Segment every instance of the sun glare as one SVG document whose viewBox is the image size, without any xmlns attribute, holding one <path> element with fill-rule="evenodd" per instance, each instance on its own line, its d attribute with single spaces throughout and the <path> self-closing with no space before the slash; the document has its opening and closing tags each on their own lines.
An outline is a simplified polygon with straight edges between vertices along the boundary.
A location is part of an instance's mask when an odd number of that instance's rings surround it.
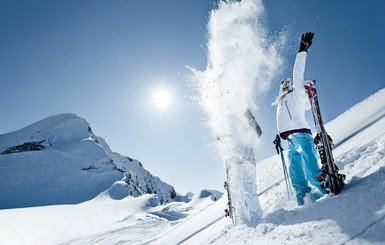
<svg viewBox="0 0 385 245">
<path fill-rule="evenodd" d="M 171 96 L 169 92 L 164 90 L 160 90 L 154 93 L 153 101 L 155 105 L 158 109 L 164 109 L 168 108 L 171 103 Z"/>
</svg>

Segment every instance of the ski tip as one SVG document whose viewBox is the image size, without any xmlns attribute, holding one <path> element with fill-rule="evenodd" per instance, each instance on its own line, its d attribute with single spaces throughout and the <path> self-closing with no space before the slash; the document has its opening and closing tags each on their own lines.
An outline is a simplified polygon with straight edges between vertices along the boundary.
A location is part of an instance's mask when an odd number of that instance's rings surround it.
<svg viewBox="0 0 385 245">
<path fill-rule="evenodd" d="M 305 80 L 305 84 L 304 82 L 305 86 L 313 86 L 311 87 L 315 86 L 315 84 L 316 80 Z"/>
</svg>

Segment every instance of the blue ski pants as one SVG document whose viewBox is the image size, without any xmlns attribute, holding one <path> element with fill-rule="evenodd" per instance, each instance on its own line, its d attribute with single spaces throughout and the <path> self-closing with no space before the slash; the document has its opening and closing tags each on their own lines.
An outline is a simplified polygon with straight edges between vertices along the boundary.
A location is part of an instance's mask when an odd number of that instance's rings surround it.
<svg viewBox="0 0 385 245">
<path fill-rule="evenodd" d="M 288 157 L 290 162 L 289 171 L 290 176 L 292 184 L 297 194 L 297 200 L 298 197 L 303 198 L 305 194 L 311 192 L 311 188 L 308 184 L 308 181 L 314 186 L 319 189 L 321 193 L 325 194 L 325 190 L 321 188 L 320 182 L 316 178 L 321 174 L 320 169 L 318 165 L 317 154 L 314 143 L 313 138 L 310 134 L 306 133 L 295 133 L 288 136 Z M 322 196 L 318 196 L 316 199 L 320 198 Z"/>
</svg>

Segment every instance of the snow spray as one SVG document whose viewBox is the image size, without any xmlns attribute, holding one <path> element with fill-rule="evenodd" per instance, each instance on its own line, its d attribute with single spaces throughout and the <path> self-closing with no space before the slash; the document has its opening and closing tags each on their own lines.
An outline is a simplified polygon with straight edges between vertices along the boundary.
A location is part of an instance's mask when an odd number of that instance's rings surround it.
<svg viewBox="0 0 385 245">
<path fill-rule="evenodd" d="M 211 11 L 208 24 L 207 63 L 205 71 L 199 71 L 191 68 L 193 77 L 193 86 L 197 92 L 197 101 L 207 117 L 207 124 L 216 140 L 216 147 L 229 174 L 228 179 L 230 183 L 232 199 L 236 219 L 238 223 L 253 225 L 262 218 L 262 212 L 259 203 L 257 194 L 254 151 L 257 145 L 257 136 L 250 126 L 245 113 L 248 109 L 255 113 L 259 107 L 255 103 L 257 96 L 262 96 L 269 88 L 271 83 L 275 78 L 283 63 L 278 51 L 284 41 L 283 35 L 275 42 L 262 22 L 266 14 L 261 0 L 244 0 L 242 1 L 219 1 L 218 8 Z M 259 115 L 254 115 L 257 121 Z"/>
</svg>

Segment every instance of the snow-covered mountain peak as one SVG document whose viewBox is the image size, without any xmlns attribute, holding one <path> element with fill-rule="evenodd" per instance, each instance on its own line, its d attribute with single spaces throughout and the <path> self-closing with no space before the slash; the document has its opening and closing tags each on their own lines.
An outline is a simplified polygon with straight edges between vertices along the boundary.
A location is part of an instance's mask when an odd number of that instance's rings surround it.
<svg viewBox="0 0 385 245">
<path fill-rule="evenodd" d="M 0 148 L 6 147 L 10 145 L 14 145 L 23 143 L 27 141 L 37 141 L 48 140 L 52 143 L 62 142 L 71 140 L 75 140 L 89 137 L 88 129 L 89 125 L 85 119 L 78 117 L 74 114 L 67 113 L 69 114 L 62 114 L 46 118 L 14 132 L 8 133 L 0 136 Z"/>
<path fill-rule="evenodd" d="M 0 135 L 0 162 L 2 169 L 0 176 L 0 208 L 7 208 L 56 204 L 78 203 L 89 200 L 103 192 L 109 195 L 114 199 L 121 199 L 129 195 L 136 197 L 145 194 L 157 194 L 160 203 L 165 203 L 175 199 L 177 195 L 173 187 L 165 183 L 145 170 L 140 162 L 111 151 L 104 139 L 94 134 L 89 123 L 84 119 L 74 114 L 67 113 L 49 117 L 14 132 Z"/>
</svg>

